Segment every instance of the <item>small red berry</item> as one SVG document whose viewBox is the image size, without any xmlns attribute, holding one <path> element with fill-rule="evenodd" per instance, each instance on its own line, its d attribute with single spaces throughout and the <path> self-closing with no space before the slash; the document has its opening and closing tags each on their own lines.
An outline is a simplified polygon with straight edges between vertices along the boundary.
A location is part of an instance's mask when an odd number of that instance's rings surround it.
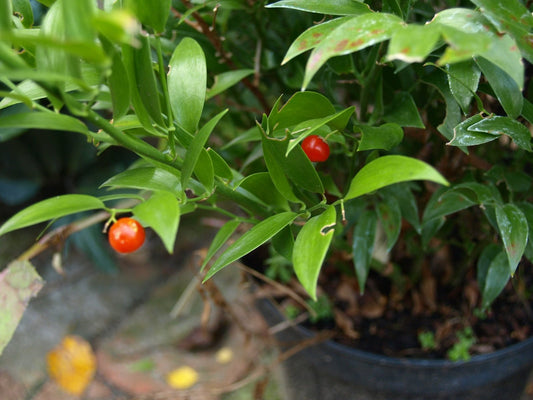
<svg viewBox="0 0 533 400">
<path fill-rule="evenodd" d="M 145 230 L 139 222 L 131 218 L 125 217 L 117 220 L 110 228 L 108 234 L 108 239 L 111 247 L 120 253 L 129 253 L 133 252 L 141 247 L 145 240 Z"/>
<path fill-rule="evenodd" d="M 330 152 L 329 146 L 320 136 L 316 135 L 308 135 L 302 142 L 302 148 L 308 157 L 312 162 L 322 162 L 327 160 L 329 156 Z"/>
</svg>

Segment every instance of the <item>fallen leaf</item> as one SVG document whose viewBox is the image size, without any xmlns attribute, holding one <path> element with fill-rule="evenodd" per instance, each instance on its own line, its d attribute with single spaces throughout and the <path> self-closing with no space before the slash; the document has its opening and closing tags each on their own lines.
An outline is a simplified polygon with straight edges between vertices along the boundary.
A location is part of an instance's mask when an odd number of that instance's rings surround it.
<svg viewBox="0 0 533 400">
<path fill-rule="evenodd" d="M 83 393 L 85 389 L 92 380 L 94 376 L 96 368 L 96 358 L 89 343 L 81 337 L 73 335 L 66 335 L 59 345 L 47 354 L 47 366 L 50 377 L 64 390 L 72 394 L 79 395 Z"/>
<path fill-rule="evenodd" d="M 194 369 L 188 366 L 184 366 L 176 369 L 170 372 L 167 376 L 166 380 L 168 385 L 176 389 L 187 389 L 193 386 L 198 381 L 199 377 L 198 372 Z"/>
</svg>

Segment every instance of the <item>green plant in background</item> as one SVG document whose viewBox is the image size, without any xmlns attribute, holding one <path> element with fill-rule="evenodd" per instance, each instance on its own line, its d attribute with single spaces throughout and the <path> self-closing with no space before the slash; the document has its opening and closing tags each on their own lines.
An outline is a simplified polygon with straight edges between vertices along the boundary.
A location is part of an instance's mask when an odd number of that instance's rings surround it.
<svg viewBox="0 0 533 400">
<path fill-rule="evenodd" d="M 361 293 L 376 259 L 376 234 L 383 233 L 386 257 L 401 239 L 412 249 L 415 271 L 404 271 L 415 281 L 421 257 L 435 251 L 430 240 L 448 240 L 475 259 L 483 309 L 489 307 L 516 271 L 523 256 L 531 261 L 533 253 L 529 232 L 533 225 L 529 171 L 531 167 L 531 138 L 529 127 L 533 115 L 524 63 L 533 61 L 531 12 L 518 0 L 503 2 L 486 0 L 435 3 L 424 1 L 320 1 L 282 0 L 271 4 L 234 0 L 200 3 L 188 1 L 92 0 L 42 2 L 46 7 L 41 23 L 34 25 L 30 1 L 0 0 L 0 62 L 1 102 L 0 129 L 50 129 L 83 135 L 101 154 L 113 147 L 125 148 L 138 157 L 131 167 L 102 181 L 106 195 L 70 193 L 35 203 L 12 216 L 0 228 L 0 234 L 81 212 L 95 212 L 110 223 L 126 213 L 154 231 L 169 252 L 173 251 L 181 216 L 198 210 L 217 213 L 228 221 L 217 232 L 202 267 L 207 279 L 268 241 L 277 255 L 289 261 L 299 282 L 312 299 L 317 300 L 317 281 L 326 257 L 339 251 L 349 255 Z M 329 146 L 330 157 L 314 164 L 300 145 L 314 134 Z M 0 336 L 0 344 L 7 342 L 21 313 L 19 309 Z M 30 270 L 27 260 L 48 244 L 44 242 L 18 259 Z M 87 227 L 83 222 L 69 227 L 71 232 Z M 459 212 L 470 212 L 463 220 L 453 217 Z M 234 233 L 244 230 L 229 246 Z M 467 264 L 456 273 L 464 275 Z"/>
</svg>

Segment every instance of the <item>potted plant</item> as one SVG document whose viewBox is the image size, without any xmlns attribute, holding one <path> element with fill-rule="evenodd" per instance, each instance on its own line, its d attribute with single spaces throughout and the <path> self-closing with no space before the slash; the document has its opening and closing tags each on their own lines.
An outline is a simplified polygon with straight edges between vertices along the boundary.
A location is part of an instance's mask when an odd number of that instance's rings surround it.
<svg viewBox="0 0 533 400">
<path fill-rule="evenodd" d="M 125 254 L 143 245 L 145 227 L 154 231 L 171 253 L 177 236 L 180 216 L 197 211 L 217 213 L 226 221 L 216 234 L 202 266 L 204 279 L 268 244 L 267 275 L 286 280 L 286 290 L 308 297 L 311 320 L 333 332 L 336 342 L 362 347 L 355 352 L 333 342 L 311 348 L 314 367 L 300 368 L 305 356 L 292 358 L 291 374 L 301 369 L 311 374 L 300 391 L 307 398 L 320 392 L 313 385 L 336 368 L 342 370 L 336 393 L 324 382 L 321 398 L 345 396 L 355 390 L 371 398 L 472 398 L 473 393 L 520 396 L 532 363 L 531 330 L 530 264 L 533 254 L 529 235 L 533 222 L 530 181 L 532 112 L 527 66 L 532 59 L 532 14 L 521 1 L 472 0 L 453 5 L 422 1 L 320 1 L 282 0 L 265 6 L 263 2 L 220 1 L 211 8 L 187 1 L 41 1 L 48 7 L 38 28 L 34 28 L 30 1 L 0 2 L 2 109 L 16 110 L 0 118 L 0 128 L 52 129 L 82 133 L 102 152 L 113 146 L 125 147 L 140 158 L 131 167 L 101 183 L 111 191 L 104 196 L 70 193 L 35 203 L 12 216 L 0 228 L 0 234 L 80 212 L 99 211 L 97 216 L 48 235 L 6 269 L 7 273 L 22 269 L 33 283 L 35 276 L 29 261 L 37 252 L 95 221 L 104 221 L 111 247 Z M 500 369 L 490 378 L 473 377 L 487 359 Z M 502 392 L 482 384 L 508 381 Z M 294 302 L 286 301 L 285 312 L 300 313 Z M 360 364 L 368 373 L 347 372 L 352 365 Z M 503 371 L 517 372 L 519 378 L 504 378 Z M 297 328 L 284 332 L 292 341 Z M 351 381 L 357 389 L 341 387 Z"/>
</svg>

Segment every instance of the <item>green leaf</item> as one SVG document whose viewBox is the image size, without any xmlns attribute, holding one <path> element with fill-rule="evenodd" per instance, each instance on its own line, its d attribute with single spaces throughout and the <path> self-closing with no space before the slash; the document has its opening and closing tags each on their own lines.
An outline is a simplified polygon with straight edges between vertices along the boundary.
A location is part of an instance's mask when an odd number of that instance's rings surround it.
<svg viewBox="0 0 533 400">
<path fill-rule="evenodd" d="M 524 253 L 528 238 L 528 225 L 527 220 L 523 212 L 515 204 L 504 204 L 506 205 L 495 207 L 497 224 L 504 246 L 507 255 L 510 275 L 513 275 Z"/>
<path fill-rule="evenodd" d="M 164 32 L 166 23 L 169 16 L 171 4 L 171 0 L 159 0 L 154 2 L 153 0 L 126 0 L 126 7 L 130 9 L 138 18 L 142 23 L 154 29 L 158 33 Z"/>
<path fill-rule="evenodd" d="M 412 184 L 408 182 L 402 182 L 404 183 L 395 184 L 382 189 L 386 196 L 396 198 L 401 210 L 401 214 L 415 229 L 419 234 L 421 230 L 420 220 L 417 200 L 411 189 Z"/>
<path fill-rule="evenodd" d="M 218 231 L 211 243 L 208 250 L 201 267 L 202 271 L 212 258 L 222 247 L 231 237 L 237 228 L 240 224 L 240 221 L 236 220 L 230 220 L 223 225 Z"/>
<path fill-rule="evenodd" d="M 321 14 L 338 15 L 357 15 L 371 12 L 369 6 L 358 0 L 337 0 L 333 2 L 332 1 L 314 0 L 282 0 L 275 3 L 269 4 L 265 7 L 270 8 L 285 8 Z"/>
<path fill-rule="evenodd" d="M 8 32 L 11 28 L 12 23 L 11 18 L 13 11 L 12 4 L 10 0 L 0 0 L 0 33 Z"/>
<path fill-rule="evenodd" d="M 213 85 L 207 91 L 206 96 L 206 100 L 207 100 L 221 93 L 229 88 L 239 82 L 246 77 L 254 73 L 254 69 L 239 69 L 241 70 L 236 70 L 225 72 L 215 76 Z"/>
<path fill-rule="evenodd" d="M 68 1 L 62 0 L 61 3 L 63 11 L 63 18 L 68 22 L 65 26 L 65 33 L 68 40 L 84 42 L 83 41 L 91 42 L 94 41 L 96 36 L 92 24 L 92 20 L 95 10 L 95 5 L 93 0 L 84 0 Z"/>
<path fill-rule="evenodd" d="M 425 208 L 423 218 L 424 223 L 427 223 L 428 221 L 448 215 L 470 207 L 478 203 L 462 193 L 453 189 L 442 188 L 433 194 Z"/>
<path fill-rule="evenodd" d="M 279 192 L 273 182 L 269 173 L 267 172 L 258 172 L 247 176 L 239 182 L 238 187 L 243 189 L 255 196 L 259 200 L 272 207 L 282 209 L 288 210 L 289 208 L 287 201 Z"/>
<path fill-rule="evenodd" d="M 320 93 L 309 91 L 295 93 L 283 106 L 280 110 L 273 108 L 272 112 L 268 119 L 269 126 L 275 130 L 284 130 L 305 121 L 326 117 L 336 113 L 336 111 L 330 100 Z"/>
<path fill-rule="evenodd" d="M 206 88 L 207 76 L 205 56 L 201 47 L 194 39 L 188 38 L 184 38 L 175 49 L 170 60 L 168 78 L 168 90 L 173 113 L 176 120 L 183 128 L 190 132 L 195 132 L 201 117 L 206 95 Z"/>
<path fill-rule="evenodd" d="M 292 43 L 287 52 L 281 64 L 283 65 L 295 57 L 315 47 L 333 30 L 341 24 L 347 21 L 350 17 L 339 17 L 311 27 L 298 36 Z"/>
<path fill-rule="evenodd" d="M 140 47 L 133 48 L 133 67 L 136 87 L 142 102 L 146 110 L 153 121 L 160 125 L 164 125 L 161 110 L 161 106 L 153 66 L 149 37 L 144 35 L 139 35 Z"/>
<path fill-rule="evenodd" d="M 240 237 L 221 254 L 211 267 L 204 278 L 204 282 L 226 266 L 236 261 L 257 248 L 266 242 L 294 220 L 299 214 L 292 212 L 284 212 L 282 213 L 273 215 L 258 223 Z"/>
<path fill-rule="evenodd" d="M 126 114 L 129 108 L 131 99 L 130 98 L 130 88 L 126 69 L 119 53 L 118 52 L 114 54 L 112 61 L 111 73 L 108 79 L 108 83 L 111 95 L 113 110 L 113 117 L 115 121 Z"/>
<path fill-rule="evenodd" d="M 472 2 L 478 6 L 484 14 L 500 32 L 507 32 L 511 34 L 517 42 L 520 49 L 529 62 L 533 62 L 533 49 L 531 45 L 533 37 L 531 33 L 531 27 L 533 27 L 533 17 L 526 7 L 519 0 L 509 0 L 504 2 L 495 0 L 472 0 Z"/>
<path fill-rule="evenodd" d="M 292 258 L 294 270 L 299 281 L 310 296 L 316 301 L 316 289 L 319 273 L 330 245 L 335 230 L 336 218 L 336 211 L 334 206 L 330 205 L 321 214 L 311 218 L 307 221 L 298 234 L 294 243 L 293 254 Z"/>
<path fill-rule="evenodd" d="M 34 22 L 34 18 L 30 0 L 13 0 L 12 3 L 14 13 L 19 15 L 22 25 L 26 28 L 31 28 Z M 9 12 L 7 15 L 11 15 Z M 9 0 L 6 1 L 9 3 Z"/>
<path fill-rule="evenodd" d="M 194 137 L 188 148 L 184 158 L 182 170 L 181 181 L 183 187 L 186 187 L 189 179 L 198 162 L 201 153 L 211 133 L 222 117 L 229 111 L 226 109 L 219 113 L 204 125 Z"/>
<path fill-rule="evenodd" d="M 352 253 L 356 275 L 358 282 L 360 292 L 363 293 L 370 267 L 372 256 L 377 223 L 377 218 L 376 213 L 372 210 L 365 210 L 360 216 L 353 231 Z"/>
<path fill-rule="evenodd" d="M 85 134 L 89 132 L 87 127 L 79 120 L 73 117 L 67 115 L 50 112 L 28 112 L 9 115 L 0 118 L 0 128 L 13 128 L 36 129 L 40 129 L 64 131 L 70 131 Z"/>
<path fill-rule="evenodd" d="M 385 121 L 397 124 L 404 127 L 410 127 L 425 128 L 424 124 L 421 118 L 416 105 L 411 95 L 407 92 L 400 92 L 395 94 L 391 102 L 387 106 L 383 117 Z"/>
<path fill-rule="evenodd" d="M 373 150 L 377 149 L 390 150 L 397 145 L 403 140 L 403 131 L 401 127 L 394 123 L 389 123 L 376 127 L 363 125 L 358 127 L 362 132 L 361 140 L 357 151 Z"/>
<path fill-rule="evenodd" d="M 317 45 L 310 55 L 306 68 L 304 80 L 302 87 L 306 88 L 314 75 L 327 60 L 333 57 L 352 53 L 375 44 L 389 39 L 395 31 L 402 25 L 403 21 L 395 15 L 383 13 L 371 13 L 357 16 L 349 19 L 343 23 L 327 35 L 321 43 Z"/>
<path fill-rule="evenodd" d="M 47 199 L 33 204 L 17 213 L 6 221 L 0 228 L 0 236 L 11 231 L 68 215 L 84 211 L 100 209 L 105 209 L 104 203 L 99 199 L 93 196 L 78 194 L 68 194 Z"/>
<path fill-rule="evenodd" d="M 401 209 L 397 199 L 390 196 L 385 196 L 383 201 L 378 204 L 377 210 L 379 219 L 387 238 L 387 251 L 390 251 L 398 239 L 401 230 L 402 218 Z"/>
<path fill-rule="evenodd" d="M 495 35 L 488 50 L 484 51 L 480 55 L 504 71 L 516 84 L 521 91 L 524 85 L 524 72 L 525 68 L 523 63 L 521 54 L 514 39 L 507 35 L 499 36 Z"/>
<path fill-rule="evenodd" d="M 416 25 L 410 23 L 393 32 L 388 49 L 387 56 L 387 60 L 400 60 L 408 63 L 421 62 L 425 60 L 428 55 L 432 52 L 437 45 L 441 34 L 439 27 L 434 24 Z M 416 41 L 412 39 L 416 37 Z"/>
<path fill-rule="evenodd" d="M 395 155 L 389 155 L 377 158 L 366 165 L 358 172 L 352 180 L 347 195 L 346 193 L 345 200 L 352 199 L 359 196 L 373 192 L 381 188 L 395 183 L 414 180 L 429 180 L 441 184 L 448 185 L 447 181 L 439 172 L 429 165 L 422 161 L 410 157 Z"/>
<path fill-rule="evenodd" d="M 263 150 L 265 161 L 270 172 L 272 168 L 281 169 L 286 177 L 295 184 L 304 189 L 316 193 L 323 193 L 324 189 L 318 173 L 300 146 L 295 147 L 291 153 L 287 155 L 287 151 L 290 140 L 286 138 L 282 140 L 278 139 L 273 139 L 263 136 Z"/>
<path fill-rule="evenodd" d="M 462 109 L 464 114 L 468 114 L 470 108 L 470 104 L 475 92 L 477 91 L 479 81 L 481 73 L 472 60 L 469 60 L 464 62 L 452 64 L 448 64 L 446 67 L 448 74 L 448 80 L 451 92 L 455 99 Z"/>
<path fill-rule="evenodd" d="M 288 261 L 292 261 L 293 252 L 294 246 L 294 236 L 291 224 L 283 229 L 276 235 L 272 239 L 272 246 L 274 250 L 282 256 Z"/>
<path fill-rule="evenodd" d="M 523 106 L 523 98 L 522 93 L 519 87 L 516 83 L 507 73 L 491 62 L 482 57 L 476 57 L 475 60 L 477 64 L 488 81 L 500 103 L 509 117 L 514 118 L 518 117 L 521 114 Z"/>
<path fill-rule="evenodd" d="M 456 146 L 472 146 L 486 143 L 497 139 L 497 136 L 489 133 L 473 131 L 469 130 L 470 127 L 483 120 L 483 118 L 480 114 L 476 114 L 458 124 L 453 130 L 453 138 L 446 144 Z"/>
<path fill-rule="evenodd" d="M 153 194 L 150 198 L 134 207 L 132 211 L 135 216 L 144 224 L 149 226 L 156 232 L 163 242 L 167 251 L 173 253 L 175 241 L 178 229 L 180 218 L 180 207 L 178 201 L 173 193 L 161 191 Z"/>
<path fill-rule="evenodd" d="M 130 169 L 118 174 L 104 182 L 101 186 L 103 187 L 124 188 L 130 188 L 143 190 L 160 191 L 166 191 L 172 193 L 176 196 L 183 196 L 181 183 L 179 177 L 163 169 L 154 167 L 143 167 L 139 168 Z"/>
<path fill-rule="evenodd" d="M 231 169 L 227 163 L 222 156 L 220 156 L 217 152 L 210 148 L 206 150 L 208 154 L 211 158 L 211 161 L 213 166 L 215 175 L 220 178 L 226 181 L 231 181 L 233 178 L 233 173 Z"/>
<path fill-rule="evenodd" d="M 31 298 L 36 296 L 43 286 L 44 282 L 29 261 L 16 261 L 9 264 L 4 270 L 0 272 L 0 293 L 3 293 L 0 297 L 0 355 L 11 339 L 16 329 Z"/>
<path fill-rule="evenodd" d="M 194 173 L 207 192 L 212 192 L 214 185 L 214 169 L 211 157 L 207 153 L 207 151 L 202 147 L 196 164 L 194 169 Z M 194 181 L 189 180 L 189 185 L 190 187 Z"/>
<path fill-rule="evenodd" d="M 511 275 L 510 272 L 508 259 L 504 251 L 500 251 L 495 254 L 490 254 L 490 259 L 486 254 L 478 263 L 478 268 L 486 268 L 486 276 L 484 280 L 484 284 L 482 287 L 482 307 L 485 308 L 489 307 L 490 305 L 503 290 L 509 280 Z M 488 268 L 482 264 L 488 263 Z"/>
<path fill-rule="evenodd" d="M 496 136 L 504 134 L 508 136 L 520 147 L 528 151 L 532 151 L 531 144 L 531 134 L 529 130 L 526 126 L 514 119 L 508 117 L 496 116 L 491 116 L 471 125 L 467 129 L 471 132 L 481 132 Z"/>
</svg>

